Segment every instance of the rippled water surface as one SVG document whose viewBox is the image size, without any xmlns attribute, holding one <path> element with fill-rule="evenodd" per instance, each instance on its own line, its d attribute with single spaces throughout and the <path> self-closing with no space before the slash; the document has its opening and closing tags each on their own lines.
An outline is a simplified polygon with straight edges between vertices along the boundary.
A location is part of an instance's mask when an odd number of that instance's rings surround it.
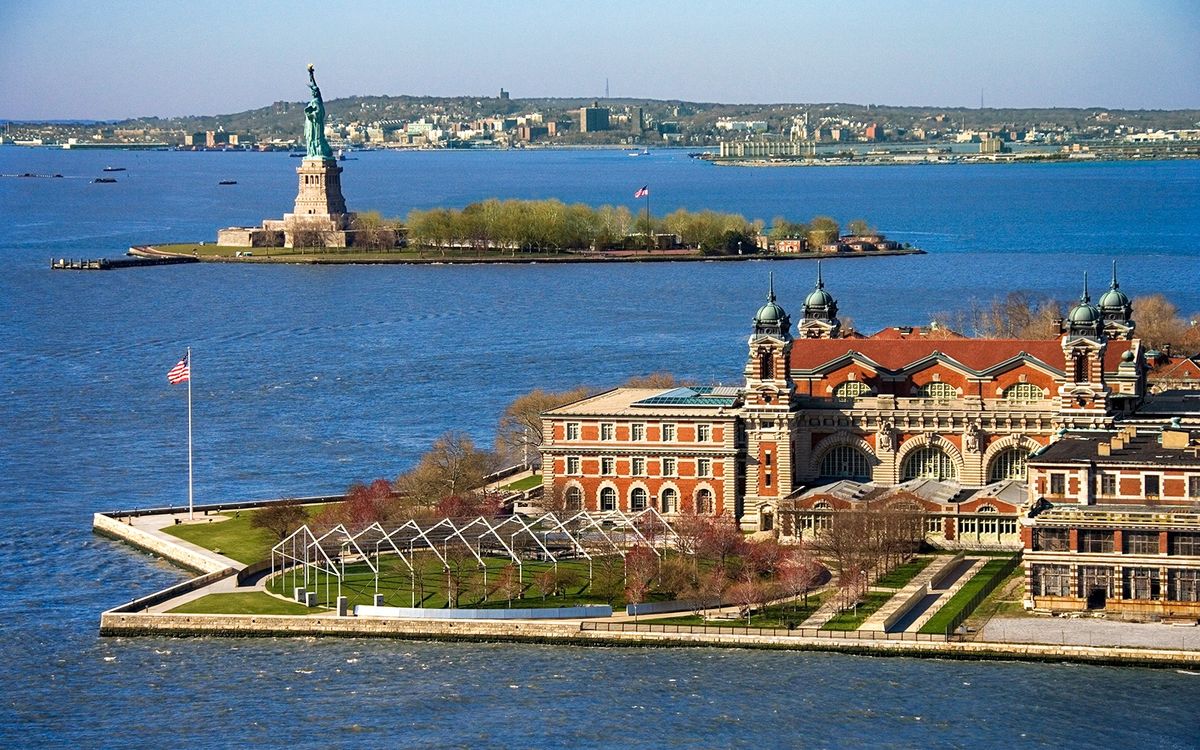
<svg viewBox="0 0 1200 750">
<path fill-rule="evenodd" d="M 0 545 L 0 745 L 225 747 L 255 744 L 296 746 L 747 747 L 1197 746 L 1200 677 L 1171 671 L 861 658 L 799 653 L 426 644 L 382 641 L 98 639 L 99 611 L 185 577 L 180 570 L 89 533 L 91 512 L 181 502 L 186 498 L 186 394 L 165 384 L 165 373 L 189 344 L 195 355 L 196 496 L 199 502 L 341 490 L 352 480 L 396 475 L 441 431 L 460 428 L 486 443 L 505 403 L 534 386 L 612 385 L 635 373 L 664 369 L 704 381 L 737 381 L 749 322 L 772 268 L 784 307 L 794 309 L 812 282 L 812 263 L 704 263 L 595 266 L 261 267 L 198 265 L 96 273 L 51 273 L 48 258 L 116 256 L 134 242 L 214 238 L 216 227 L 281 215 L 293 199 L 296 160 L 271 154 L 83 153 L 1 147 L 0 174 L 62 172 L 63 180 L 0 179 L 0 507 L 6 527 Z M 1200 311 L 1200 165 L 1196 162 L 835 169 L 721 169 L 666 152 L 631 160 L 619 152 L 365 154 L 343 166 L 349 204 L 400 216 L 410 208 L 499 196 L 632 203 L 632 190 L 649 182 L 655 211 L 707 207 L 765 218 L 830 213 L 845 221 L 862 215 L 896 238 L 930 249 L 928 256 L 829 262 L 826 283 L 861 329 L 926 322 L 936 312 L 1015 289 L 1064 297 L 1076 294 L 1084 269 L 1106 279 L 1109 258 L 1120 258 L 1123 287 L 1133 294 L 1164 290 L 1184 309 Z M 128 167 L 113 186 L 89 184 L 105 163 Z"/>
</svg>

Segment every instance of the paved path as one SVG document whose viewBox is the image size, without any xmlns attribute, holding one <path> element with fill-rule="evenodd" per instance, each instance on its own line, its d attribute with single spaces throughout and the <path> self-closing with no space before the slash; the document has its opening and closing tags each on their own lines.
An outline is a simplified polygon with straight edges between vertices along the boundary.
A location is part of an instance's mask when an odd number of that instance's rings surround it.
<svg viewBox="0 0 1200 750">
<path fill-rule="evenodd" d="M 214 523 L 227 520 L 228 516 L 214 514 L 210 515 L 196 514 L 193 520 L 189 520 L 187 510 L 182 512 L 135 516 L 130 519 L 122 518 L 121 521 L 129 521 L 133 527 L 172 544 L 182 547 L 219 563 L 223 566 L 238 569 L 245 568 L 245 564 L 175 536 L 165 533 L 164 529 L 173 527 L 177 522 L 181 524 L 200 523 Z"/>
<path fill-rule="evenodd" d="M 1043 644 L 1200 650 L 1200 626 L 1178 626 L 1155 623 L 1132 623 L 1082 617 L 994 617 L 977 633 L 976 640 L 1016 643 L 1039 643 Z"/>
</svg>

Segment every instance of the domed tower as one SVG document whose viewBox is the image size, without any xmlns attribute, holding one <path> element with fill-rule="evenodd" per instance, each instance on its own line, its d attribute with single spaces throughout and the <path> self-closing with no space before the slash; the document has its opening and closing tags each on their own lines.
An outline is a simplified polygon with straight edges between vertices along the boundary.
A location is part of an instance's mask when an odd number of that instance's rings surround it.
<svg viewBox="0 0 1200 750">
<path fill-rule="evenodd" d="M 790 494 L 794 485 L 791 436 L 794 430 L 796 414 L 793 408 L 794 384 L 790 375 L 790 355 L 792 342 L 790 317 L 776 301 L 772 275 L 766 303 L 754 315 L 752 336 L 748 340 L 749 354 L 744 372 L 745 384 L 739 426 L 745 435 L 746 455 L 739 459 L 739 473 L 744 479 L 741 506 L 735 509 L 735 516 L 740 518 L 742 529 L 751 531 L 771 528 L 778 500 Z"/>
<path fill-rule="evenodd" d="M 1127 340 L 1131 339 L 1136 325 L 1132 318 L 1132 305 L 1127 295 L 1120 290 L 1117 278 L 1116 261 L 1114 260 L 1110 287 L 1099 299 L 1098 307 L 1102 321 L 1102 326 L 1105 336 L 1110 339 L 1118 339 Z"/>
<path fill-rule="evenodd" d="M 817 280 L 814 288 L 805 299 L 802 312 L 802 317 L 798 325 L 798 337 L 803 338 L 836 338 L 840 331 L 840 323 L 837 317 L 838 306 L 833 296 L 825 290 L 819 260 L 817 266 Z"/>
<path fill-rule="evenodd" d="M 1085 273 L 1083 291 L 1079 300 L 1069 311 L 1063 325 L 1062 349 L 1064 354 L 1065 376 L 1058 390 L 1060 401 L 1060 416 L 1064 426 L 1080 428 L 1102 428 L 1108 426 L 1108 400 L 1109 390 L 1104 381 L 1104 357 L 1107 343 L 1100 309 L 1091 303 Z"/>
</svg>

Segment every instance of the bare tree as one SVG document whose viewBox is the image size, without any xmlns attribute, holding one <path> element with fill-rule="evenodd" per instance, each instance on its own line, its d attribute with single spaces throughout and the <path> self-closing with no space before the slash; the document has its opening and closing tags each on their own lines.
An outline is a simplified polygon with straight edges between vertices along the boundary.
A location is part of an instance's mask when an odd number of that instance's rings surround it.
<svg viewBox="0 0 1200 750">
<path fill-rule="evenodd" d="M 493 585 L 493 592 L 506 599 L 508 607 L 512 607 L 513 598 L 519 598 L 523 590 L 523 585 L 520 575 L 520 569 L 517 565 L 509 563 L 501 570 Z"/>
<path fill-rule="evenodd" d="M 826 571 L 805 546 L 791 547 L 786 552 L 778 573 L 778 581 L 786 594 L 793 597 L 803 596 L 803 604 L 806 610 L 808 605 L 808 594 L 814 588 L 824 575 Z"/>
<path fill-rule="evenodd" d="M 396 485 L 401 492 L 418 503 L 432 507 L 445 498 L 469 494 L 481 488 L 487 475 L 494 469 L 496 462 L 493 454 L 476 449 L 471 439 L 466 434 L 450 432 L 438 438 L 429 452 L 423 456 L 418 466 L 398 478 Z"/>
<path fill-rule="evenodd" d="M 651 589 L 651 585 L 657 573 L 658 565 L 658 558 L 653 551 L 643 545 L 636 545 L 627 552 L 625 559 L 625 592 L 626 600 L 631 604 L 639 604 L 643 602 Z"/>
<path fill-rule="evenodd" d="M 277 502 L 271 503 L 254 512 L 250 520 L 251 527 L 266 529 L 282 540 L 307 521 L 307 515 L 303 507 L 294 499 L 284 499 Z"/>
<path fill-rule="evenodd" d="M 543 433 L 542 413 L 590 396 L 592 390 L 583 386 L 568 391 L 552 392 L 537 389 L 516 398 L 506 409 L 499 420 L 496 436 L 496 451 L 510 461 L 528 458 L 531 464 L 539 465 Z"/>
</svg>

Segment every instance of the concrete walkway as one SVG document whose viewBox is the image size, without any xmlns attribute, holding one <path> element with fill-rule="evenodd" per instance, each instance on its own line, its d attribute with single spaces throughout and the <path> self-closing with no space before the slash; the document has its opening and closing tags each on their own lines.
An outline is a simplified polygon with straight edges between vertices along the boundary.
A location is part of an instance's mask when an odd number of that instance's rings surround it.
<svg viewBox="0 0 1200 750">
<path fill-rule="evenodd" d="M 1194 625 L 1186 626 L 1157 623 L 1134 623 L 1083 617 L 1030 616 L 1026 617 L 994 617 L 983 626 L 976 636 L 976 640 L 1010 643 L 1025 643 L 1076 646 L 1200 650 L 1200 628 Z"/>
<path fill-rule="evenodd" d="M 232 567 L 239 570 L 245 567 L 245 564 L 175 536 L 165 533 L 164 529 L 170 528 L 178 524 L 205 524 L 228 520 L 230 516 L 214 514 L 208 515 L 196 514 L 194 518 L 189 520 L 187 510 L 176 513 L 160 514 L 126 517 L 117 519 L 166 543 L 183 548 L 198 556 L 208 559 L 221 568 Z"/>
</svg>

